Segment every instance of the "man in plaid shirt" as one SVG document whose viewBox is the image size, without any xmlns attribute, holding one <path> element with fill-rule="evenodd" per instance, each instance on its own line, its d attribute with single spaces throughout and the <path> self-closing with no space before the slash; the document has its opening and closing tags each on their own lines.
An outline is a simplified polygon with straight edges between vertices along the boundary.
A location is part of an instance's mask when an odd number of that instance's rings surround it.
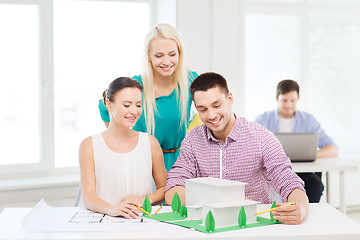
<svg viewBox="0 0 360 240">
<path fill-rule="evenodd" d="M 245 188 L 245 194 L 247 198 L 264 203 L 272 203 L 274 192 L 281 197 L 283 202 L 296 202 L 295 205 L 280 207 L 273 211 L 274 218 L 289 224 L 300 224 L 306 216 L 308 201 L 304 188 L 304 182 L 293 172 L 290 160 L 285 154 L 280 143 L 272 133 L 257 123 L 249 122 L 244 118 L 235 115 L 232 110 L 233 97 L 228 89 L 226 81 L 220 74 L 210 72 L 201 75 L 195 79 L 190 88 L 191 94 L 200 117 L 204 124 L 197 127 L 188 133 L 182 143 L 179 157 L 168 174 L 165 198 L 166 204 L 170 205 L 176 191 L 179 195 L 183 205 L 185 201 L 185 180 L 198 177 L 213 177 L 244 182 L 248 183 Z"/>
</svg>

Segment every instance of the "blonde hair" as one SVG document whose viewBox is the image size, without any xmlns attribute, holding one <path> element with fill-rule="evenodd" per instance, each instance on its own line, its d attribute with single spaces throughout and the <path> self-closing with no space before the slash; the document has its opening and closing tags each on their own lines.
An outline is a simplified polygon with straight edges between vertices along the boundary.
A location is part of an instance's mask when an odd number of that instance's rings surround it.
<svg viewBox="0 0 360 240">
<path fill-rule="evenodd" d="M 187 127 L 187 113 L 189 94 L 189 89 L 188 72 L 184 62 L 184 48 L 181 42 L 179 33 L 175 28 L 168 24 L 158 24 L 157 26 L 153 27 L 146 37 L 144 50 L 143 63 L 143 71 L 141 76 L 143 85 L 143 100 L 144 114 L 147 130 L 148 133 L 154 134 L 155 130 L 155 121 L 154 114 L 158 114 L 156 106 L 153 83 L 153 70 L 152 65 L 149 59 L 149 52 L 151 41 L 156 38 L 170 39 L 175 41 L 178 47 L 179 55 L 178 65 L 174 72 L 174 79 L 177 84 L 176 91 L 177 98 L 181 115 L 180 123 L 181 127 Z"/>
</svg>

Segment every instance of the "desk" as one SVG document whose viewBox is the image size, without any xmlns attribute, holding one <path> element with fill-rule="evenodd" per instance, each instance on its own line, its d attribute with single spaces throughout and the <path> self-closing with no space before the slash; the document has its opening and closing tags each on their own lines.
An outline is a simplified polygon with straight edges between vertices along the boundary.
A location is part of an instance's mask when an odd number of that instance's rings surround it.
<svg viewBox="0 0 360 240">
<path fill-rule="evenodd" d="M 360 240 L 360 225 L 343 214 L 327 203 L 314 203 L 309 206 L 308 216 L 302 224 L 298 225 L 275 224 L 266 226 L 212 234 L 207 234 L 192 230 L 185 230 L 181 226 L 178 232 L 145 232 L 140 229 L 136 232 L 35 232 L 28 232 L 22 228 L 21 223 L 22 218 L 30 211 L 30 208 L 6 208 L 0 215 L 0 239 L 14 240 L 15 239 L 41 239 L 73 240 L 118 239 L 130 239 L 134 240 L 157 239 L 170 239 L 174 240 L 183 239 L 189 240 L 196 239 L 217 239 L 222 240 L 231 239 L 252 240 L 261 238 L 267 240 L 308 240 L 312 239 L 321 240 Z M 259 205 L 258 210 L 267 209 L 271 205 Z M 166 227 L 167 223 L 157 223 L 162 224 Z"/>
<path fill-rule="evenodd" d="M 327 193 L 329 193 L 329 172 L 332 171 L 336 171 L 340 173 L 339 184 L 340 182 L 340 189 L 339 193 L 340 201 L 340 211 L 346 215 L 345 191 L 345 176 L 343 172 L 353 170 L 358 170 L 359 166 L 359 163 L 349 161 L 339 158 L 322 158 L 312 162 L 293 162 L 292 164 L 294 172 L 326 172 L 326 181 Z M 329 203 L 329 194 L 327 196 L 327 200 Z"/>
</svg>

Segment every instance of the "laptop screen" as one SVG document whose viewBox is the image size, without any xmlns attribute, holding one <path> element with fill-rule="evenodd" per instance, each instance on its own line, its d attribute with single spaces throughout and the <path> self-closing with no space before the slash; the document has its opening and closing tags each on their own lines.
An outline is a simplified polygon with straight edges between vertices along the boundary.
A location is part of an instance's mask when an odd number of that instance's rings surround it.
<svg viewBox="0 0 360 240">
<path fill-rule="evenodd" d="M 273 133 L 278 139 L 282 145 L 284 150 L 286 154 L 290 159 L 292 161 L 314 161 L 316 160 L 318 144 L 318 133 L 314 132 L 289 132 L 285 133 Z"/>
</svg>

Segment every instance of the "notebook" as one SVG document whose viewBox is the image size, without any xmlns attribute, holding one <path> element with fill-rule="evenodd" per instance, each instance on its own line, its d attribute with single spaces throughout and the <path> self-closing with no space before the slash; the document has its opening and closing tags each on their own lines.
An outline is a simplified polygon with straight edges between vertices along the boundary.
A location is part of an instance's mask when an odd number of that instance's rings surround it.
<svg viewBox="0 0 360 240">
<path fill-rule="evenodd" d="M 309 133 L 299 132 L 290 132 L 286 133 L 274 133 L 282 145 L 285 152 L 292 162 L 312 162 L 316 160 L 318 144 L 318 133 L 313 132 Z"/>
</svg>

